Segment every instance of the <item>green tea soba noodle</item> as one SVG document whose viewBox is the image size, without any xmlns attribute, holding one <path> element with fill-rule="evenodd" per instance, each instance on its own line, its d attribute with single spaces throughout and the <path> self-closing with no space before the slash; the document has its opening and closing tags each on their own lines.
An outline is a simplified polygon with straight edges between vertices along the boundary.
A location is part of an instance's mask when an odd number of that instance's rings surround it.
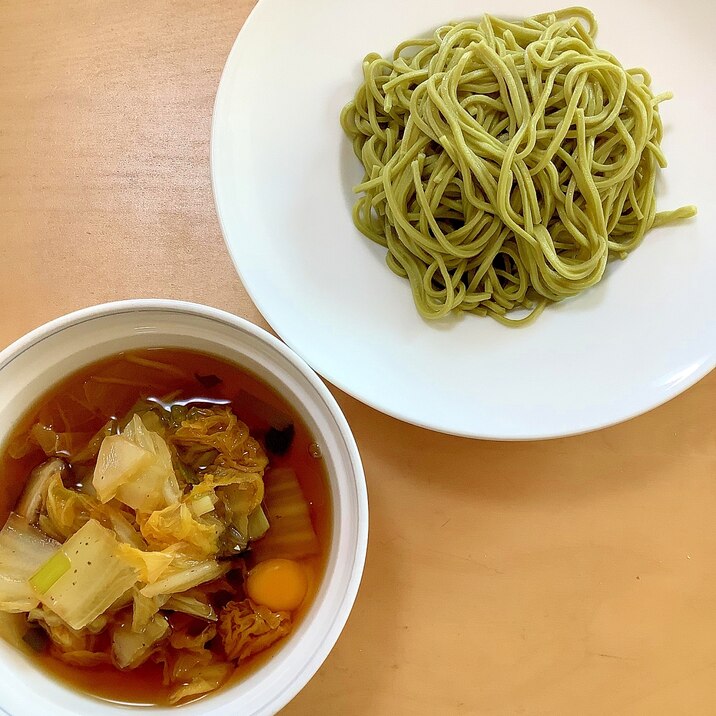
<svg viewBox="0 0 716 716">
<path fill-rule="evenodd" d="M 590 10 L 572 8 L 515 22 L 487 16 L 478 22 L 459 22 L 438 28 L 430 39 L 413 39 L 399 44 L 390 60 L 370 53 L 363 62 L 363 84 L 341 114 L 341 123 L 366 171 L 353 212 L 354 223 L 363 234 L 386 248 L 388 267 L 409 280 L 417 310 L 426 318 L 439 318 L 454 310 L 489 315 L 509 325 L 533 320 L 547 304 L 578 293 L 600 281 L 610 258 L 623 258 L 637 247 L 650 227 L 697 213 L 692 205 L 668 212 L 656 213 L 654 187 L 658 169 L 666 164 L 660 145 L 663 129 L 657 106 L 671 94 L 653 95 L 649 74 L 642 68 L 624 69 L 615 57 L 595 46 L 596 22 Z M 512 309 L 528 309 L 522 318 L 509 318 Z"/>
</svg>

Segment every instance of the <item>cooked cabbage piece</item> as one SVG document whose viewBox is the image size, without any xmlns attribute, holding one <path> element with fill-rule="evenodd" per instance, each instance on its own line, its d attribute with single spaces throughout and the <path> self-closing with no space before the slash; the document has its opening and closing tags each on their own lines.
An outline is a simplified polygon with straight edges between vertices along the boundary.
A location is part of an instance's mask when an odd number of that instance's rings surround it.
<svg viewBox="0 0 716 716">
<path fill-rule="evenodd" d="M 138 511 L 150 512 L 178 502 L 181 492 L 173 468 L 171 454 L 164 439 L 155 432 L 148 430 L 138 415 L 134 415 L 121 434 L 105 437 L 100 447 L 94 474 L 93 485 L 101 501 L 106 502 L 114 498 Z"/>
<path fill-rule="evenodd" d="M 0 533 L 0 611 L 16 613 L 29 611 L 38 605 L 39 599 L 32 589 L 28 580 L 60 547 L 59 543 L 46 535 L 17 514 L 12 513 Z"/>
<path fill-rule="evenodd" d="M 257 540 L 264 536 L 270 527 L 268 520 L 260 504 L 248 515 L 248 523 L 247 527 L 249 540 Z"/>
<path fill-rule="evenodd" d="M 136 583 L 139 575 L 137 570 L 121 557 L 119 543 L 111 531 L 103 527 L 92 518 L 60 547 L 40 568 L 30 580 L 36 595 L 43 604 L 58 615 L 74 629 L 82 629 L 100 615 Z M 57 570 L 57 558 L 62 558 L 64 570 Z M 46 575 L 50 575 L 50 584 L 45 579 Z"/>
<path fill-rule="evenodd" d="M 141 592 L 144 596 L 151 597 L 161 594 L 172 594 L 186 591 L 191 588 L 223 576 L 230 568 L 230 564 L 221 564 L 214 560 L 208 560 L 200 562 L 189 562 L 180 567 L 169 572 L 159 580 L 143 588 Z"/>
<path fill-rule="evenodd" d="M 121 669 L 128 669 L 135 668 L 145 662 L 150 655 L 153 647 L 170 632 L 170 624 L 165 617 L 156 613 L 142 630 L 135 631 L 130 622 L 120 624 L 113 629 L 112 636 L 112 655 L 114 663 Z"/>
<path fill-rule="evenodd" d="M 162 549 L 181 542 L 186 546 L 186 550 L 198 558 L 204 558 L 216 553 L 218 548 L 217 542 L 220 530 L 218 526 L 200 518 L 196 518 L 186 504 L 181 503 L 153 512 L 141 528 L 142 535 L 152 549 Z"/>
<path fill-rule="evenodd" d="M 257 605 L 248 599 L 229 602 L 220 614 L 218 625 L 218 632 L 221 637 L 225 653 L 230 659 L 240 661 L 266 649 L 278 640 L 289 633 L 292 626 L 290 613 L 286 612 L 274 612 L 265 606 Z"/>
<path fill-rule="evenodd" d="M 217 621 L 217 614 L 211 604 L 196 597 L 185 593 L 181 594 L 175 594 L 168 599 L 164 606 L 168 610 L 187 614 L 211 621 Z"/>
<path fill-rule="evenodd" d="M 187 503 L 195 517 L 200 517 L 214 510 L 215 504 L 217 499 L 215 495 L 204 494 L 191 499 Z"/>
<path fill-rule="evenodd" d="M 135 478 L 118 489 L 117 498 L 122 502 L 142 512 L 150 512 L 176 503 L 180 499 L 181 491 L 174 472 L 171 454 L 165 441 L 158 433 L 148 430 L 139 416 L 135 415 L 121 435 L 151 453 L 153 458 L 149 465 L 142 469 Z"/>
<path fill-rule="evenodd" d="M 168 595 L 158 595 L 151 598 L 145 597 L 135 586 L 132 590 L 132 598 L 133 604 L 132 613 L 131 630 L 135 633 L 139 633 L 144 631 L 155 616 L 164 606 L 170 598 Z"/>
<path fill-rule="evenodd" d="M 93 485 L 100 500 L 106 502 L 115 497 L 120 487 L 139 475 L 140 470 L 152 463 L 153 456 L 151 452 L 135 444 L 122 435 L 112 435 L 105 438 L 101 444 L 94 473 Z"/>
<path fill-rule="evenodd" d="M 204 666 L 194 666 L 188 673 L 189 677 L 188 682 L 174 689 L 171 693 L 169 698 L 170 704 L 176 704 L 189 697 L 199 695 L 212 691 L 220 687 L 227 679 L 233 669 L 233 665 L 223 662 L 209 664 Z"/>
<path fill-rule="evenodd" d="M 176 555 L 171 552 L 159 551 L 151 551 L 138 549 L 127 544 L 120 544 L 118 548 L 119 555 L 130 565 L 138 571 L 140 581 L 149 584 L 157 581 L 168 569 L 174 560 Z"/>
<path fill-rule="evenodd" d="M 249 433 L 249 428 L 228 409 L 191 408 L 171 439 L 177 449 L 182 460 L 187 464 L 196 468 L 202 468 L 203 459 L 210 450 L 217 451 L 212 464 L 245 472 L 254 472 L 262 474 L 268 463 L 268 459 L 262 447 Z"/>
<path fill-rule="evenodd" d="M 87 494 L 66 488 L 59 476 L 55 475 L 51 480 L 48 488 L 44 513 L 40 515 L 38 524 L 46 533 L 62 541 L 77 532 L 90 518 L 94 518 L 103 526 L 113 531 L 118 540 L 138 548 L 146 548 L 146 544 L 134 525 L 132 515 L 124 511 L 122 505 L 114 500 L 102 505 L 97 499 Z"/>
<path fill-rule="evenodd" d="M 257 559 L 262 560 L 278 557 L 290 559 L 299 559 L 318 554 L 319 550 L 319 543 L 311 521 L 309 507 L 294 471 L 288 468 L 273 469 L 267 476 L 265 483 L 265 494 L 264 503 L 270 527 L 265 536 L 254 545 L 253 549 Z"/>
<path fill-rule="evenodd" d="M 98 637 L 107 626 L 109 620 L 107 616 L 101 615 L 95 619 L 82 629 L 77 630 L 72 628 L 56 614 L 43 605 L 28 612 L 28 622 L 36 623 L 45 631 L 52 641 L 52 653 L 64 659 L 65 655 L 70 654 L 75 661 L 81 658 L 80 654 L 95 652 Z"/>
<path fill-rule="evenodd" d="M 63 460 L 56 458 L 44 462 L 32 471 L 15 510 L 18 515 L 26 519 L 30 524 L 37 521 L 42 506 L 46 500 L 49 486 L 55 477 L 61 480 L 62 476 L 67 470 L 67 465 Z"/>
</svg>

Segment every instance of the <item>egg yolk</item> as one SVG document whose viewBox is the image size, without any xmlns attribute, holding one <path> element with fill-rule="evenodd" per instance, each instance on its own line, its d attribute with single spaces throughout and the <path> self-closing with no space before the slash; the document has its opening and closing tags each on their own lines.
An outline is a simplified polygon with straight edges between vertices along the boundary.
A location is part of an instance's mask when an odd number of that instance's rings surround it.
<svg viewBox="0 0 716 716">
<path fill-rule="evenodd" d="M 245 586 L 248 597 L 258 604 L 264 605 L 274 611 L 292 611 L 299 607 L 305 597 L 308 585 L 306 575 L 301 565 L 293 560 L 276 558 L 264 561 L 255 566 L 247 575 Z"/>
</svg>

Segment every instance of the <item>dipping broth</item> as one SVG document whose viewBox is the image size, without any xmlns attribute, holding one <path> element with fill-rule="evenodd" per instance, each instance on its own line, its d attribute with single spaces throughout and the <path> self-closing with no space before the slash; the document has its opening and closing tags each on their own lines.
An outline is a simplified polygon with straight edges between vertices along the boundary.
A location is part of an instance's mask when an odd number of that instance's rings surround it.
<svg viewBox="0 0 716 716">
<path fill-rule="evenodd" d="M 42 668 L 76 688 L 102 699 L 129 704 L 187 703 L 244 676 L 271 657 L 296 626 L 311 603 L 323 574 L 331 536 L 331 506 L 321 449 L 291 406 L 271 388 L 231 363 L 193 351 L 159 348 L 122 353 L 86 367 L 53 388 L 22 418 L 3 447 L 1 457 L 0 526 L 12 516 L 24 549 L 31 550 L 40 535 L 43 558 L 24 576 L 31 588 L 9 595 L 0 592 L 0 605 L 41 602 L 14 617 L 25 620 L 27 650 Z M 95 616 L 103 605 L 64 603 L 82 585 L 70 580 L 86 578 L 70 545 L 93 530 L 106 542 L 119 567 L 113 583 L 131 585 Z M 8 526 L 0 534 L 0 565 L 8 540 Z M 204 569 L 208 581 L 194 583 L 187 576 Z M 165 483 L 156 482 L 163 466 L 174 473 Z M 54 460 L 49 469 L 52 478 L 36 468 Z"/>
</svg>

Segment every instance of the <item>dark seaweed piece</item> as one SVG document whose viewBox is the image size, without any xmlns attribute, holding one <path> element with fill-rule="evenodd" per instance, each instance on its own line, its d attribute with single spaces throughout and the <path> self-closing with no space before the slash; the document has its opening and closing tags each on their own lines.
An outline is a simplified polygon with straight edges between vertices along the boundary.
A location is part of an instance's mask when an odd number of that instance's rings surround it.
<svg viewBox="0 0 716 716">
<path fill-rule="evenodd" d="M 49 642 L 49 638 L 46 632 L 40 627 L 32 627 L 27 630 L 22 638 L 25 643 L 36 652 L 41 653 L 47 648 Z"/>
<path fill-rule="evenodd" d="M 203 375 L 196 373 L 194 375 L 197 381 L 204 387 L 210 389 L 215 387 L 223 383 L 223 380 L 219 377 L 213 374 Z"/>
<path fill-rule="evenodd" d="M 268 451 L 278 456 L 282 456 L 286 454 L 291 447 L 295 434 L 295 429 L 292 423 L 287 428 L 280 430 L 271 427 L 267 432 L 265 438 L 265 445 Z"/>
</svg>

